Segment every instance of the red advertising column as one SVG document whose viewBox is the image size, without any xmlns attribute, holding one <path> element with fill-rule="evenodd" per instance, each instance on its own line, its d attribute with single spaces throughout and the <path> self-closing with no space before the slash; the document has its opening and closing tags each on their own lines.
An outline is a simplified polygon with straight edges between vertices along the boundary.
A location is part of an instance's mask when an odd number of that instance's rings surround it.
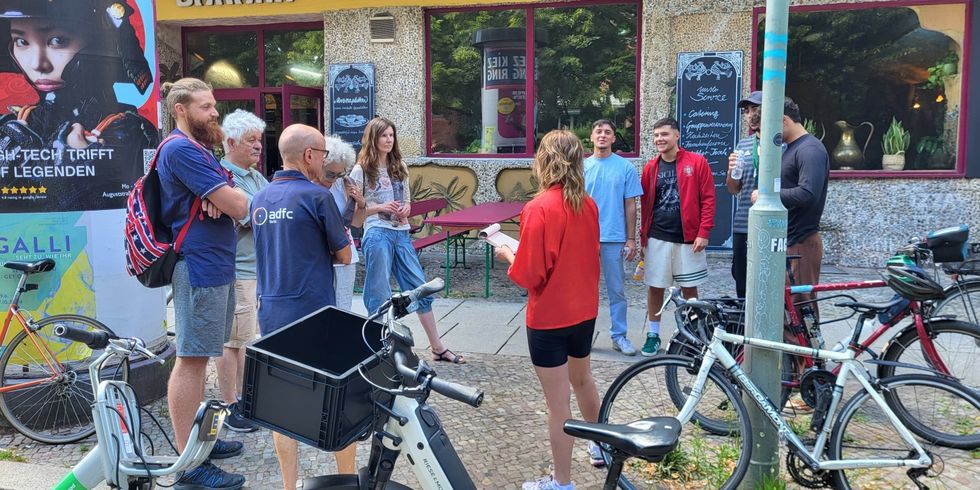
<svg viewBox="0 0 980 490">
<path fill-rule="evenodd" d="M 526 149 L 526 130 L 528 108 L 526 98 L 526 80 L 527 72 L 525 42 L 525 28 L 489 28 L 476 31 L 474 45 L 483 49 L 482 119 L 481 153 L 523 153 Z"/>
</svg>

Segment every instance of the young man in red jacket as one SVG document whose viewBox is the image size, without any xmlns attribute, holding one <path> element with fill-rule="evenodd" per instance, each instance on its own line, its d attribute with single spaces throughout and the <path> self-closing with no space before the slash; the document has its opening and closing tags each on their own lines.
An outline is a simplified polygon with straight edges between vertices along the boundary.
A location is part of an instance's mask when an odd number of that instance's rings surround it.
<svg viewBox="0 0 980 490">
<path fill-rule="evenodd" d="M 647 356 L 655 355 L 659 348 L 660 309 L 664 300 L 664 290 L 675 282 L 680 285 L 685 298 L 698 297 L 697 286 L 705 281 L 708 275 L 705 249 L 713 223 L 715 206 L 714 182 L 708 162 L 702 155 L 686 151 L 678 146 L 680 135 L 678 121 L 665 117 L 654 124 L 654 143 L 659 155 L 647 163 L 643 170 L 641 181 L 643 192 L 641 199 L 641 250 L 645 263 L 644 283 L 649 286 L 647 299 L 649 333 L 640 354 Z"/>
</svg>

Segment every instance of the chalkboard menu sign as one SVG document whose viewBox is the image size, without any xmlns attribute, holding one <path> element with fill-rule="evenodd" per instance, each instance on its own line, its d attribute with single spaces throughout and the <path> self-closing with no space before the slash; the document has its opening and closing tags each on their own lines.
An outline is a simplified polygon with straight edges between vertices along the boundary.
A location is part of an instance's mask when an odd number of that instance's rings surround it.
<svg viewBox="0 0 980 490">
<path fill-rule="evenodd" d="M 375 115 L 375 74 L 374 65 L 369 63 L 359 63 L 357 64 L 330 64 L 329 69 L 329 85 L 330 133 L 339 136 L 345 141 L 352 144 L 357 152 L 360 148 L 362 136 L 366 125 Z"/>
<path fill-rule="evenodd" d="M 709 239 L 709 245 L 729 248 L 732 225 L 733 199 L 724 187 L 728 164 L 728 156 L 733 150 L 740 135 L 739 126 L 740 118 L 737 106 L 741 92 L 743 53 L 739 51 L 725 52 L 711 52 L 679 53 L 676 74 L 676 112 L 681 132 L 680 145 L 687 150 L 704 155 L 711 166 L 716 188 L 716 203 L 715 224 Z"/>
</svg>

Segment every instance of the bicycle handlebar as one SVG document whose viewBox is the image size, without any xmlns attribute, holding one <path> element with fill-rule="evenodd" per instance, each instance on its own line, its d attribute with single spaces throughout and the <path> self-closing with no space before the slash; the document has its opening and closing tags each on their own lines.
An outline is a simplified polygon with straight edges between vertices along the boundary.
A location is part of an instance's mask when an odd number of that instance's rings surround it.
<svg viewBox="0 0 980 490">
<path fill-rule="evenodd" d="M 90 349 L 99 350 L 106 348 L 112 338 L 108 332 L 104 331 L 89 331 L 74 327 L 61 324 L 56 324 L 53 331 L 56 336 L 77 342 L 86 344 Z"/>
<path fill-rule="evenodd" d="M 440 394 L 449 398 L 469 405 L 475 408 L 479 407 L 482 403 L 484 395 L 482 390 L 443 380 L 436 377 L 434 373 L 420 362 L 419 367 L 414 369 L 407 363 L 406 356 L 403 352 L 396 350 L 393 355 L 394 362 L 399 373 L 404 379 L 430 388 Z"/>
</svg>

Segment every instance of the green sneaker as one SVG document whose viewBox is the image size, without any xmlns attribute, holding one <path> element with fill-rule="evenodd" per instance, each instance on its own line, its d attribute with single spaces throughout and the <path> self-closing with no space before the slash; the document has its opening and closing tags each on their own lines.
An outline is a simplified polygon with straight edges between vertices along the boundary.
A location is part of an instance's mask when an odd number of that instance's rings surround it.
<svg viewBox="0 0 980 490">
<path fill-rule="evenodd" d="M 661 342 L 659 335 L 657 334 L 648 333 L 646 340 L 641 350 L 641 354 L 648 357 L 656 354 L 659 349 Z"/>
</svg>

